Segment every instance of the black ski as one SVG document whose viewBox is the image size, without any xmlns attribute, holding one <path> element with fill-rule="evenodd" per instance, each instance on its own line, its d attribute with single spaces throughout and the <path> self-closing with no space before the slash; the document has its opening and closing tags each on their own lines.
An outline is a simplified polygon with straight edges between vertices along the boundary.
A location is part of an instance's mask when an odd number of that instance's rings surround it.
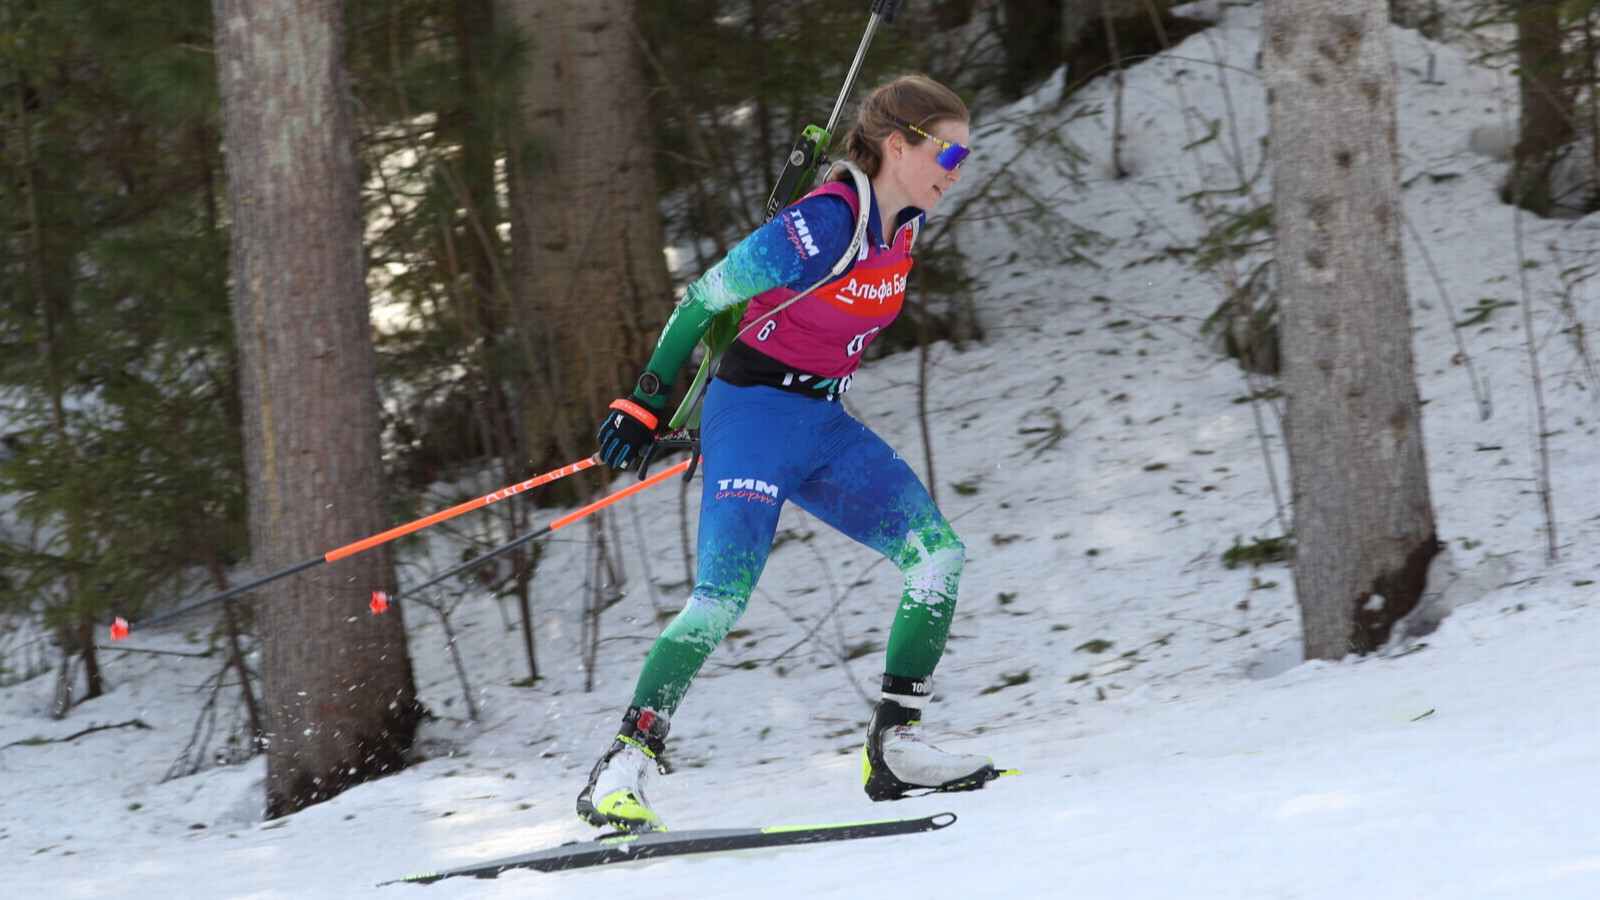
<svg viewBox="0 0 1600 900">
<path fill-rule="evenodd" d="M 660 857 L 848 840 L 940 830 L 954 823 L 956 816 L 948 812 L 924 817 L 869 822 L 783 827 L 711 829 L 676 832 L 660 831 L 637 834 L 615 834 L 585 842 L 572 842 L 548 849 L 380 883 L 431 883 L 448 877 L 467 876 L 492 879 L 508 869 L 527 868 L 545 872 L 585 868 Z"/>
</svg>

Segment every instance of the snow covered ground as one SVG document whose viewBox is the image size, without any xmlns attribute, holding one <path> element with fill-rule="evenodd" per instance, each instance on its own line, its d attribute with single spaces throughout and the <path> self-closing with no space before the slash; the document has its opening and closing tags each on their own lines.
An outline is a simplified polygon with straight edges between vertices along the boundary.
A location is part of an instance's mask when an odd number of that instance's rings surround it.
<svg viewBox="0 0 1600 900">
<path fill-rule="evenodd" d="M 1066 130 L 1094 158 L 1084 194 L 1067 196 L 1066 215 L 1108 237 L 1090 265 L 1048 268 L 1011 255 L 997 218 L 962 226 L 989 340 L 964 352 L 936 348 L 929 390 L 938 496 L 970 547 L 962 604 L 928 724 L 936 741 L 1022 770 L 978 793 L 870 805 L 860 790 L 857 754 L 899 581 L 893 568 L 796 512 L 739 632 L 716 654 L 673 723 L 674 773 L 658 782 L 654 800 L 673 828 L 814 823 L 953 811 L 960 821 L 934 834 L 633 864 L 592 871 L 374 888 L 373 883 L 593 835 L 572 813 L 572 799 L 615 725 L 663 608 L 682 600 L 677 490 L 661 486 L 627 502 L 629 596 L 606 615 L 604 653 L 588 693 L 577 650 L 583 547 L 554 539 L 536 582 L 543 681 L 527 688 L 519 640 L 494 598 L 469 594 L 455 618 L 482 718 L 469 724 L 437 620 L 413 603 L 406 610 L 421 691 L 441 720 L 427 729 L 433 759 L 280 821 L 260 821 L 261 761 L 163 781 L 190 736 L 215 660 L 108 651 L 109 695 L 50 722 L 48 675 L 0 691 L 0 870 L 7 898 L 590 898 L 595 897 L 1594 898 L 1600 886 L 1600 718 L 1596 714 L 1600 532 L 1595 383 L 1572 333 L 1592 312 L 1593 282 L 1562 291 L 1561 269 L 1596 263 L 1600 215 L 1572 223 L 1522 218 L 1524 267 L 1513 239 L 1517 214 L 1494 199 L 1504 163 L 1474 150 L 1511 115 L 1511 78 L 1469 64 L 1470 52 L 1397 30 L 1406 207 L 1428 255 L 1408 244 L 1433 499 L 1454 572 L 1438 574 L 1443 624 L 1365 659 L 1301 664 L 1297 614 L 1285 566 L 1224 568 L 1225 550 L 1283 534 L 1244 376 L 1209 350 L 1197 329 L 1219 300 L 1215 283 L 1169 249 L 1194 245 L 1204 225 L 1184 196 L 1234 185 L 1259 162 L 1266 115 L 1256 60 L 1259 6 L 1209 4 L 1220 25 L 1127 74 L 1122 181 L 1109 178 L 1108 115 L 1075 120 Z M 870 364 L 849 396 L 851 407 L 923 468 L 913 404 L 918 361 L 912 353 Z M 1527 275 L 1546 398 L 1559 560 L 1546 562 L 1521 275 Z M 1057 128 L 1044 94 L 976 122 L 967 190 L 1022 147 L 1018 122 Z M 203 621 L 134 635 L 137 648 L 198 652 Z M 1268 412 L 1265 428 L 1280 491 L 1287 482 L 1277 425 Z M 136 719 L 151 727 L 106 729 L 61 744 L 35 742 Z M 1208 121 L 1222 123 L 1218 139 L 1185 151 Z M 1042 194 L 1052 190 L 1041 162 L 1027 169 Z"/>
</svg>

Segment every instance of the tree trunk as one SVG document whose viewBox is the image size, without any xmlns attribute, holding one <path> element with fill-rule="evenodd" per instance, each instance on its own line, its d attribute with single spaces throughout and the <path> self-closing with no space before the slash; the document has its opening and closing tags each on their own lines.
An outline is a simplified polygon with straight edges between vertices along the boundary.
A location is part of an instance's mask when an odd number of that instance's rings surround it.
<svg viewBox="0 0 1600 900">
<path fill-rule="evenodd" d="M 445 111 L 441 118 L 441 135 L 447 144 L 458 148 L 441 173 L 463 213 L 460 223 L 440 222 L 443 247 L 440 256 L 450 277 L 451 295 L 456 299 L 463 335 L 474 352 L 472 414 L 480 434 L 478 444 L 502 461 L 508 481 L 522 478 L 528 466 L 515 447 L 515 429 L 505 386 L 513 380 L 501 365 L 504 311 L 509 300 L 499 267 L 500 251 L 497 236 L 502 217 L 495 191 L 496 140 L 494 130 L 493 86 L 489 82 L 493 69 L 494 21 L 492 0 L 457 0 L 452 9 L 457 58 L 458 105 Z"/>
<path fill-rule="evenodd" d="M 537 460 L 547 453 L 566 461 L 591 454 L 594 427 L 607 402 L 631 388 L 674 301 L 664 258 L 647 123 L 643 77 L 632 0 L 499 0 L 500 20 L 527 33 L 533 45 L 517 88 L 519 134 L 513 135 L 510 165 L 514 301 L 533 376 L 522 405 L 526 456 Z"/>
<path fill-rule="evenodd" d="M 1135 58 L 1161 50 L 1163 36 L 1175 42 L 1179 37 L 1168 32 L 1172 21 L 1170 0 L 1065 0 L 1061 4 L 1060 24 L 1061 52 L 1069 68 L 1069 82 L 1083 82 L 1131 57 Z"/>
<path fill-rule="evenodd" d="M 259 570 L 277 570 L 387 527 L 373 353 L 364 274 L 359 180 L 344 70 L 341 8 L 337 0 L 213 0 L 232 227 L 232 307 L 241 359 L 253 561 Z M 352 785 L 402 767 L 420 717 L 399 609 L 374 617 L 365 608 L 371 591 L 396 586 L 392 560 L 386 545 L 316 569 L 315 574 L 277 582 L 260 593 L 262 696 L 267 737 L 267 816 L 276 818 L 332 796 Z"/>
<path fill-rule="evenodd" d="M 1005 63 L 1000 87 L 1006 96 L 1016 97 L 1055 71 L 1063 62 L 1063 0 L 1004 0 L 1002 5 L 1005 25 L 1002 35 Z"/>
<path fill-rule="evenodd" d="M 1401 240 L 1403 210 L 1397 178 L 1394 74 L 1386 4 L 1381 0 L 1268 0 L 1263 23 L 1274 189 L 1274 220 L 1282 308 L 1286 435 L 1295 510 L 1295 582 L 1304 625 L 1306 657 L 1332 659 L 1373 650 L 1387 640 L 1392 623 L 1413 608 L 1424 586 L 1426 569 L 1437 548 L 1424 456 Z"/>
<path fill-rule="evenodd" d="M 1555 204 L 1552 188 L 1552 171 L 1561 150 L 1574 140 L 1572 88 L 1566 73 L 1561 16 L 1562 0 L 1521 0 L 1514 7 L 1520 102 L 1519 140 L 1505 200 L 1541 215 L 1549 215 Z"/>
</svg>

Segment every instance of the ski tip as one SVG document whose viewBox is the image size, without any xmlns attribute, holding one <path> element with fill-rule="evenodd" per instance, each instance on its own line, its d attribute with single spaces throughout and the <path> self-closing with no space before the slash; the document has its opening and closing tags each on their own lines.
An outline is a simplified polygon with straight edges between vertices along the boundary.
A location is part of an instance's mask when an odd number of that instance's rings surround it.
<svg viewBox="0 0 1600 900">
<path fill-rule="evenodd" d="M 438 880 L 442 877 L 439 872 L 429 873 L 409 876 L 385 881 L 377 882 L 375 886 L 381 887 L 393 884 L 406 883 L 413 883 L 426 884 Z"/>
<path fill-rule="evenodd" d="M 956 813 L 951 812 L 943 812 L 928 817 L 928 821 L 934 830 L 942 829 L 954 824 L 957 819 Z"/>
</svg>

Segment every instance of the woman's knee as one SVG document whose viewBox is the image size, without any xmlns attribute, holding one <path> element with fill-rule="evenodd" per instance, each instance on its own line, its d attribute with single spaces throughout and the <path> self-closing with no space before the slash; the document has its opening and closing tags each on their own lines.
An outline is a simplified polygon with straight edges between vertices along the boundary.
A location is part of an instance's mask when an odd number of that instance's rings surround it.
<svg viewBox="0 0 1600 900">
<path fill-rule="evenodd" d="M 947 525 L 941 529 L 912 534 L 898 561 L 909 586 L 923 586 L 952 593 L 959 578 L 965 562 L 965 545 Z"/>
<path fill-rule="evenodd" d="M 746 607 L 747 596 L 720 596 L 713 592 L 703 592 L 697 588 L 683 608 L 668 626 L 662 637 L 668 640 L 700 646 L 708 650 L 714 648 L 730 633 Z"/>
<path fill-rule="evenodd" d="M 945 545 L 931 551 L 902 569 L 908 578 L 947 578 L 953 580 L 959 578 L 965 563 L 965 549 L 963 544 L 958 541 L 951 544 Z"/>
<path fill-rule="evenodd" d="M 893 557 L 902 570 L 930 565 L 944 566 L 959 571 L 965 560 L 965 545 L 946 520 L 940 519 L 910 528 L 899 550 Z"/>
</svg>

